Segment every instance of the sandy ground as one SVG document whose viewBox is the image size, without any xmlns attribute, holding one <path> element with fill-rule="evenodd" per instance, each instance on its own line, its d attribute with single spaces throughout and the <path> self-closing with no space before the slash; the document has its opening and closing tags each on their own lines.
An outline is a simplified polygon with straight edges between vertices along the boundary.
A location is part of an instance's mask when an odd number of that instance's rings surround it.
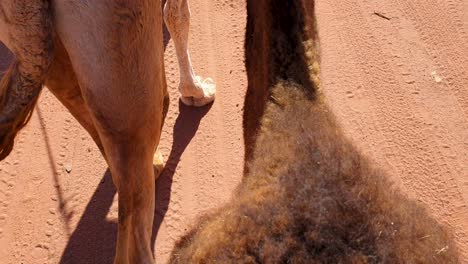
<svg viewBox="0 0 468 264">
<path fill-rule="evenodd" d="M 322 79 L 324 92 L 348 134 L 365 153 L 387 170 L 409 195 L 427 205 L 437 219 L 453 228 L 464 262 L 468 263 L 468 51 L 468 2 L 452 0 L 440 1 L 396 1 L 342 0 L 338 6 L 331 0 L 318 1 L 317 10 L 322 49 Z M 51 94 L 45 90 L 30 123 L 18 137 L 15 150 L 0 166 L 0 263 L 111 263 L 115 245 L 117 207 L 115 193 L 106 164 L 89 136 Z M 167 169 L 158 181 L 156 218 L 153 239 L 157 263 L 165 263 L 173 244 L 193 222 L 197 215 L 226 201 L 242 176 L 244 148 L 242 133 L 242 109 L 247 82 L 244 64 L 245 5 L 240 1 L 192 0 L 192 16 L 190 44 L 195 68 L 198 74 L 212 77 L 218 83 L 218 98 L 210 108 L 193 109 L 180 105 L 177 96 L 178 69 L 173 43 L 169 40 L 166 51 L 166 69 L 171 96 L 171 104 L 161 141 L 161 148 L 168 163 Z M 7 61 L 3 51 L 0 67 Z"/>
</svg>

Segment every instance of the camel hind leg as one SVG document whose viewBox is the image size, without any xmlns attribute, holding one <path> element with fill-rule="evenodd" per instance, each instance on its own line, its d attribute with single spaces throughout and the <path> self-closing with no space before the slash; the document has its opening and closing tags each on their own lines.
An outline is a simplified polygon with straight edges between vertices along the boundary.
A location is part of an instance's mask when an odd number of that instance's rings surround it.
<svg viewBox="0 0 468 264">
<path fill-rule="evenodd" d="M 155 202 L 155 179 L 153 163 L 155 150 L 160 140 L 166 90 L 164 74 L 162 23 L 162 12 L 160 2 L 151 0 L 129 1 L 99 0 L 88 6 L 78 1 L 54 1 L 58 35 L 69 55 L 84 101 L 103 146 L 118 195 L 118 230 L 115 263 L 130 263 L 147 264 L 154 262 L 151 244 L 151 239 Z M 86 36 L 96 36 L 87 40 Z M 93 19 L 81 19 L 85 17 Z"/>
<path fill-rule="evenodd" d="M 179 90 L 181 94 L 181 99 L 183 103 L 187 105 L 202 106 L 210 103 L 214 100 L 216 87 L 212 79 L 208 78 L 203 80 L 201 77 L 195 75 L 191 62 L 188 47 L 188 42 L 190 19 L 190 12 L 188 4 L 188 0 L 167 0 L 164 9 L 164 19 L 168 29 L 174 42 L 179 65 L 180 79 Z"/>
<path fill-rule="evenodd" d="M 55 38 L 55 55 L 54 60 L 50 68 L 49 73 L 45 81 L 45 85 L 70 112 L 73 116 L 80 124 L 87 131 L 94 141 L 103 155 L 107 160 L 102 143 L 89 111 L 86 105 L 68 54 L 60 40 L 61 39 Z M 153 159 L 153 163 L 155 170 L 155 177 L 159 176 L 164 167 L 164 160 L 159 150 L 156 150 Z M 169 96 L 166 89 L 165 94 L 163 117 L 167 113 L 169 102 Z"/>
</svg>

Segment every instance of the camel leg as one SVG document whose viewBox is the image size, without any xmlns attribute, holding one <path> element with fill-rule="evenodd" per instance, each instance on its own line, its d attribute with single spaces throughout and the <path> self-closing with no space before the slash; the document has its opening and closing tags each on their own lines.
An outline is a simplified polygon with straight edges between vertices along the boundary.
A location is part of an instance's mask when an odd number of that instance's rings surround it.
<svg viewBox="0 0 468 264">
<path fill-rule="evenodd" d="M 69 55 L 84 101 L 101 141 L 118 194 L 118 230 L 115 260 L 115 264 L 148 264 L 154 262 L 151 244 L 151 239 L 155 202 L 155 181 L 153 163 L 153 155 L 160 139 L 163 116 L 165 96 L 164 62 L 163 58 L 162 13 L 160 2 L 151 0 L 129 1 L 100 0 L 87 5 L 74 1 L 54 1 L 58 35 Z"/>
<path fill-rule="evenodd" d="M 132 263 L 143 264 L 154 263 L 151 245 L 151 238 L 155 203 L 154 199 L 155 185 L 155 162 L 158 176 L 162 170 L 163 164 L 162 157 L 158 151 L 154 156 L 154 151 L 159 142 L 163 117 L 163 111 L 153 111 L 163 104 L 163 94 L 148 96 L 153 99 L 141 101 L 135 112 L 124 110 L 133 108 L 128 104 L 110 99 L 114 94 L 104 94 L 89 102 L 92 117 L 95 122 L 106 153 L 109 166 L 112 173 L 112 179 L 118 190 L 119 218 L 115 264 L 128 264 Z M 111 106 L 100 106 L 99 102 L 105 99 Z M 127 123 L 122 126 L 119 119 Z M 121 82 L 131 79 L 124 77 Z M 129 117 L 136 114 L 135 118 Z M 113 70 L 109 69 L 105 72 Z"/>
<path fill-rule="evenodd" d="M 111 86 L 108 93 L 103 90 L 94 97 L 85 97 L 105 151 L 113 180 L 118 192 L 119 216 L 117 244 L 115 260 L 116 264 L 127 264 L 131 263 L 146 264 L 153 263 L 153 258 L 151 244 L 151 238 L 155 201 L 154 202 L 155 180 L 153 161 L 162 162 L 158 157 L 154 158 L 153 153 L 159 141 L 162 122 L 162 110 L 157 107 L 163 105 L 163 94 L 148 93 L 142 92 L 146 98 L 138 102 L 136 107 L 131 100 L 125 101 L 120 100 L 113 91 L 119 90 L 123 82 L 132 88 L 130 82 L 133 78 L 129 76 L 122 75 L 116 81 L 101 85 L 104 87 Z M 140 83 L 143 91 L 151 90 L 146 84 Z M 109 74 L 114 67 L 101 69 Z"/>
<path fill-rule="evenodd" d="M 190 19 L 190 12 L 188 4 L 188 0 L 167 0 L 164 9 L 164 20 L 174 42 L 179 65 L 180 79 L 179 90 L 181 94 L 181 99 L 183 103 L 187 105 L 202 106 L 211 103 L 214 99 L 216 87 L 213 81 L 209 78 L 203 80 L 200 76 L 195 76 L 194 71 L 192 66 L 188 49 L 188 42 Z"/>
<path fill-rule="evenodd" d="M 60 40 L 56 38 L 55 45 L 55 56 L 45 83 L 47 87 L 70 112 L 75 118 L 91 136 L 104 157 L 105 159 L 106 157 L 103 146 L 89 111 L 86 107 L 76 76 L 67 53 Z M 158 177 L 164 168 L 164 160 L 159 150 L 154 153 L 153 162 L 155 170 L 155 176 Z M 169 96 L 166 89 L 165 91 L 163 115 L 164 117 L 168 111 L 169 101 Z"/>
</svg>

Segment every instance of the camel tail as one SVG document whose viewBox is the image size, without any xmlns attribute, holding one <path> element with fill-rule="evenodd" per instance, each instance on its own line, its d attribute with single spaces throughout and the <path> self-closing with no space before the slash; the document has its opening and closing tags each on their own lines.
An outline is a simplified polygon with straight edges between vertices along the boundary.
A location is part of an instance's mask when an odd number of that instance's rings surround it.
<svg viewBox="0 0 468 264">
<path fill-rule="evenodd" d="M 2 78 L 0 82 L 0 160 L 5 159 L 9 155 L 13 148 L 15 136 L 26 125 L 30 119 L 39 96 L 49 68 L 52 62 L 53 46 L 53 37 L 52 14 L 50 8 L 49 0 L 20 0 L 13 3 L 10 10 L 6 14 L 8 21 L 8 28 L 10 35 L 11 44 L 9 48 L 15 55 L 14 61 Z"/>
</svg>

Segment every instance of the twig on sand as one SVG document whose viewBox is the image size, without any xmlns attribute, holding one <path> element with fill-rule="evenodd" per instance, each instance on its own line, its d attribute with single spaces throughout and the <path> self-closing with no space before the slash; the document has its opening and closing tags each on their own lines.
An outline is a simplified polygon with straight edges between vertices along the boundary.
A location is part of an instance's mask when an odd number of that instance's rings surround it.
<svg viewBox="0 0 468 264">
<path fill-rule="evenodd" d="M 374 11 L 374 13 L 373 14 L 378 16 L 387 20 L 391 20 L 392 19 L 380 13 Z"/>
</svg>

